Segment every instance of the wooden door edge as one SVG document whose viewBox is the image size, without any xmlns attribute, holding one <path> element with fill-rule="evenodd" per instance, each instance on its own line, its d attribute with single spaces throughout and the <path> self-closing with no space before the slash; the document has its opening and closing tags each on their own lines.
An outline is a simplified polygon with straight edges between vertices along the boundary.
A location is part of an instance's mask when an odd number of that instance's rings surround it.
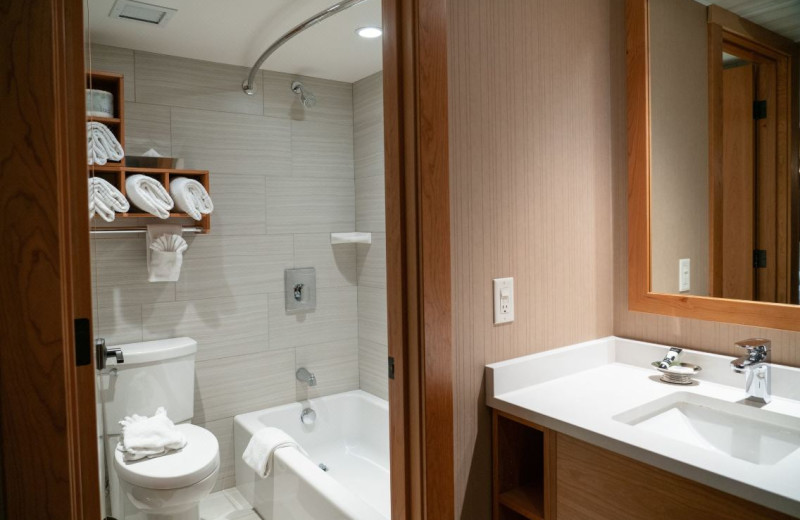
<svg viewBox="0 0 800 520">
<path fill-rule="evenodd" d="M 387 270 L 389 354 L 395 361 L 395 378 L 389 382 L 391 460 L 392 516 L 396 519 L 441 519 L 454 517 L 453 413 L 452 400 L 451 318 L 448 161 L 447 147 L 446 0 L 383 0 L 384 34 L 384 101 L 385 123 Z"/>
<path fill-rule="evenodd" d="M 90 353 L 88 365 L 76 367 L 74 317 L 90 317 L 91 308 L 88 257 L 88 233 L 81 237 L 76 226 L 83 221 L 88 232 L 84 111 L 83 54 L 83 0 L 9 0 L 0 23 L 0 38 L 4 64 L 3 83 L 8 86 L 0 95 L 4 115 L 2 159 L 3 168 L 0 198 L 0 230 L 7 241 L 0 255 L 4 293 L 1 318 L 5 331 L 0 340 L 0 388 L 5 400 L 0 410 L 3 512 L 9 518 L 53 518 L 97 520 L 100 516 L 93 366 Z"/>
</svg>

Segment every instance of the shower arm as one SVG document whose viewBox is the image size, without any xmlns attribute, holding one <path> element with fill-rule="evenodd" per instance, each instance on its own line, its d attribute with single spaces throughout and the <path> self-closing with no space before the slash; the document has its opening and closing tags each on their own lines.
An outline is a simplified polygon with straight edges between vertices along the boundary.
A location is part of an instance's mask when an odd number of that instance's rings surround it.
<svg viewBox="0 0 800 520">
<path fill-rule="evenodd" d="M 242 88 L 245 93 L 249 95 L 253 95 L 255 91 L 254 79 L 257 73 L 263 64 L 277 49 L 297 35 L 309 28 L 336 14 L 349 8 L 367 1 L 368 0 L 344 0 L 337 3 L 310 17 L 287 32 L 262 53 L 250 70 L 249 74 L 242 84 Z"/>
</svg>

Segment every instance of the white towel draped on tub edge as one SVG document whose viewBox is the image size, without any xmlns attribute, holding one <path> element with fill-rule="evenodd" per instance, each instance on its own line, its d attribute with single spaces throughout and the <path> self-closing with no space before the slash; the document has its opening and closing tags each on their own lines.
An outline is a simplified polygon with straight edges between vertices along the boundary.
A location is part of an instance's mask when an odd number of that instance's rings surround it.
<svg viewBox="0 0 800 520">
<path fill-rule="evenodd" d="M 307 452 L 290 436 L 281 429 L 273 427 L 265 427 L 254 434 L 251 438 L 242 456 L 242 458 L 256 473 L 260 478 L 267 478 L 270 474 L 274 465 L 274 454 L 277 449 L 288 447 L 293 447 L 308 457 Z"/>
</svg>

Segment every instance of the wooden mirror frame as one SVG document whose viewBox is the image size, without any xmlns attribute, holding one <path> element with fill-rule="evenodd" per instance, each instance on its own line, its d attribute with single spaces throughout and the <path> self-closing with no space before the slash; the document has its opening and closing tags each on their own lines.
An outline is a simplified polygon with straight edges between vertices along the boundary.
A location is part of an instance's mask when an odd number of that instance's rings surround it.
<svg viewBox="0 0 800 520">
<path fill-rule="evenodd" d="M 654 293 L 651 289 L 650 196 L 650 101 L 648 0 L 626 0 L 626 61 L 628 170 L 628 310 L 671 316 L 800 331 L 800 305 L 781 304 L 687 295 Z M 797 45 L 792 55 L 794 68 L 791 73 L 791 88 L 797 88 Z M 798 99 L 794 96 L 792 104 L 792 128 L 797 129 Z M 794 156 L 791 160 L 792 172 L 797 172 L 798 157 Z M 791 136 L 795 143 L 798 137 L 796 129 Z"/>
</svg>

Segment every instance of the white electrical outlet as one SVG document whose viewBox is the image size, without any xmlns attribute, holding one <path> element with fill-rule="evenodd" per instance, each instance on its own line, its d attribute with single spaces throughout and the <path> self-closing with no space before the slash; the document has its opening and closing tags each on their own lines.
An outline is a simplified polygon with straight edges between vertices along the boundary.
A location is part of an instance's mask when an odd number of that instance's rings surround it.
<svg viewBox="0 0 800 520">
<path fill-rule="evenodd" d="M 494 324 L 510 323 L 514 321 L 514 297 L 513 278 L 503 278 L 493 279 Z"/>
<path fill-rule="evenodd" d="M 685 292 L 690 290 L 690 259 L 686 258 L 687 259 L 679 259 L 679 292 Z"/>
</svg>

